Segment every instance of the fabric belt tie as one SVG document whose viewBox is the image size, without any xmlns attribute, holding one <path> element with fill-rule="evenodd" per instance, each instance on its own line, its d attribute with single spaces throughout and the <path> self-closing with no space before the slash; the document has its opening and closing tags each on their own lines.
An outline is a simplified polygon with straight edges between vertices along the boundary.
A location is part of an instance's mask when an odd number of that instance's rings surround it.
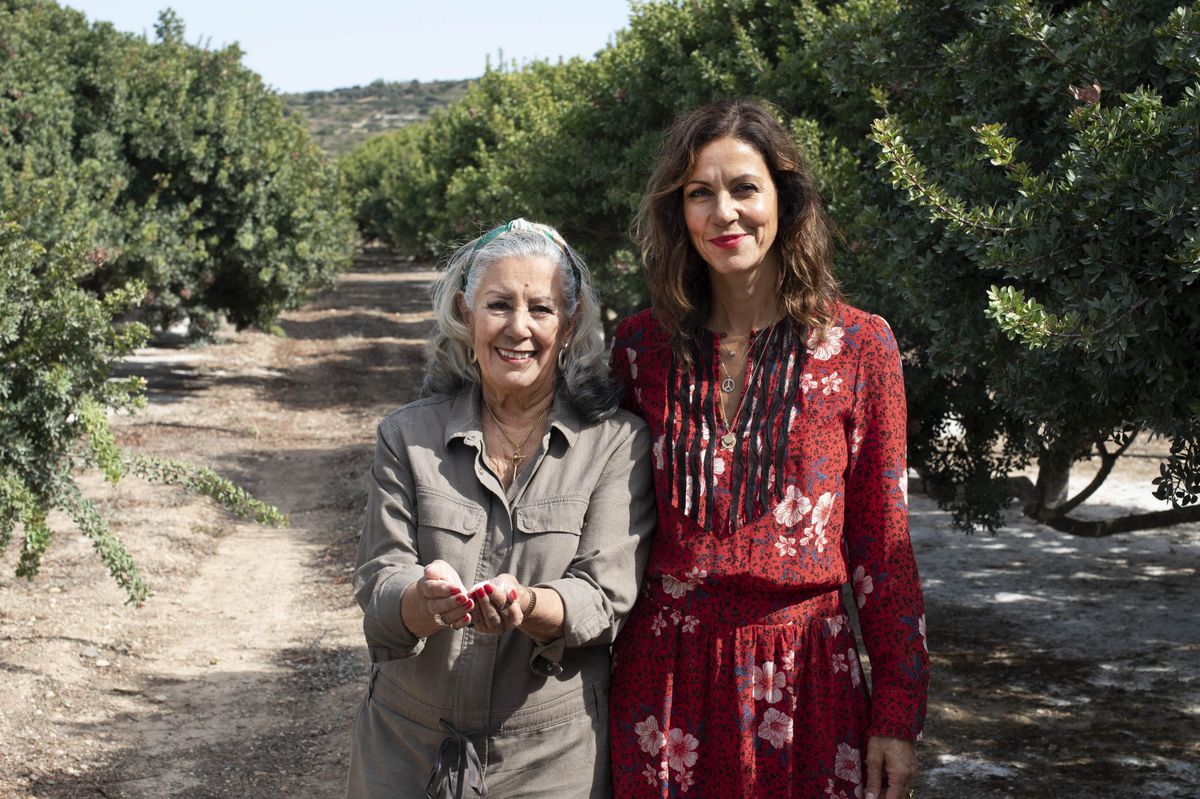
<svg viewBox="0 0 1200 799">
<path fill-rule="evenodd" d="M 425 799 L 463 799 L 465 789 L 469 788 L 471 797 L 486 797 L 486 787 L 483 768 L 478 754 L 469 736 L 443 719 L 440 724 L 449 734 L 439 746 L 435 763 L 425 790 Z M 457 754 L 452 756 L 451 750 L 457 748 Z"/>
</svg>

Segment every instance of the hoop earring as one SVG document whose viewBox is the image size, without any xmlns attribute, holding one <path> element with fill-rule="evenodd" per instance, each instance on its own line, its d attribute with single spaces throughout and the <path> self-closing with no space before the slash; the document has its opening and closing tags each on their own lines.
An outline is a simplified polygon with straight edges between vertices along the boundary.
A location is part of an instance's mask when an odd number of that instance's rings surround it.
<svg viewBox="0 0 1200 799">
<path fill-rule="evenodd" d="M 477 356 L 474 347 L 469 345 L 468 348 L 468 358 L 469 362 L 474 363 L 478 362 Z"/>
<path fill-rule="evenodd" d="M 567 364 L 567 359 L 569 343 L 561 348 L 557 358 L 557 363 L 559 370 L 565 372 Z"/>
</svg>

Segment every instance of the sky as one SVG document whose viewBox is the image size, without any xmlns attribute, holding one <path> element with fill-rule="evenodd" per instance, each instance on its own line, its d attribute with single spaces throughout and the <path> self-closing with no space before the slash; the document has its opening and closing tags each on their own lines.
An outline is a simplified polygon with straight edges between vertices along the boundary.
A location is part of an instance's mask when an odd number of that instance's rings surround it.
<svg viewBox="0 0 1200 799">
<path fill-rule="evenodd" d="M 630 13 L 628 0 L 289 0 L 59 0 L 93 19 L 111 22 L 119 30 L 152 36 L 160 9 L 172 7 L 185 24 L 185 40 L 217 48 L 236 42 L 244 52 L 243 62 L 279 91 L 287 93 L 365 85 L 377 79 L 396 81 L 475 78 L 482 74 L 487 60 L 524 63 L 535 59 L 593 55 L 609 43 L 614 33 L 625 26 Z"/>
</svg>

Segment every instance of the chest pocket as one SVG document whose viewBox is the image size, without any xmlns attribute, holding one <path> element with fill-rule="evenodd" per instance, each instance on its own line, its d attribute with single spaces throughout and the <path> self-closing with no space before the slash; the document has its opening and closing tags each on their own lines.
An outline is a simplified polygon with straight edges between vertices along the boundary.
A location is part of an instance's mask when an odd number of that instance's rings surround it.
<svg viewBox="0 0 1200 799">
<path fill-rule="evenodd" d="M 416 493 L 418 525 L 419 529 L 432 528 L 439 531 L 448 531 L 464 538 L 474 536 L 482 530 L 486 522 L 486 513 L 480 506 L 460 498 L 427 489 L 418 488 Z"/>
<path fill-rule="evenodd" d="M 557 498 L 521 506 L 516 508 L 514 514 L 517 528 L 526 534 L 563 533 L 580 536 L 582 529 L 588 504 L 584 499 Z"/>
</svg>

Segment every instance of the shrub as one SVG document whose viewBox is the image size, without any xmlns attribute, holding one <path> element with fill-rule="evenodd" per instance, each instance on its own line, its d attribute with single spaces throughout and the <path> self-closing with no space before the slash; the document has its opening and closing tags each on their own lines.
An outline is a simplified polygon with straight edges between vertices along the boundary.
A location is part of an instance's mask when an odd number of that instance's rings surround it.
<svg viewBox="0 0 1200 799">
<path fill-rule="evenodd" d="M 1080 525 L 1065 515 L 1100 484 L 1068 500 L 1065 479 L 1074 460 L 1098 451 L 1102 478 L 1140 430 L 1172 439 L 1155 494 L 1185 507 L 1200 500 L 1200 369 L 1195 344 L 1200 326 L 1197 280 L 1200 160 L 1197 111 L 1200 36 L 1196 9 L 1150 0 L 1124 3 L 849 0 L 840 3 L 749 0 L 674 0 L 636 5 L 628 28 L 592 61 L 489 71 L 465 98 L 406 136 L 397 150 L 364 151 L 356 169 L 394 159 L 416 197 L 381 181 L 374 200 L 388 208 L 389 242 L 431 244 L 474 232 L 501 217 L 524 214 L 554 223 L 593 262 L 602 296 L 619 313 L 642 303 L 627 233 L 662 129 L 678 111 L 718 97 L 744 94 L 774 101 L 810 160 L 838 230 L 838 268 L 853 300 L 889 318 L 904 350 L 910 407 L 909 460 L 963 528 L 995 528 L 1016 487 L 1009 475 L 1037 460 L 1040 477 L 1026 498 L 1031 515 L 1082 535 L 1105 534 L 1132 524 L 1158 524 L 1199 516 L 1187 509 L 1109 525 Z"/>
<path fill-rule="evenodd" d="M 353 225 L 338 189 L 336 170 L 326 162 L 297 119 L 285 115 L 283 102 L 240 62 L 237 47 L 212 51 L 184 43 L 182 22 L 169 10 L 160 17 L 156 42 L 117 32 L 108 24 L 89 25 L 83 15 L 45 0 L 6 0 L 0 6 L 0 187 L 3 206 L 20 214 L 28 235 L 47 243 L 79 238 L 105 250 L 108 268 L 91 276 L 87 286 L 102 294 L 138 280 L 149 290 L 143 307 L 157 323 L 168 323 L 188 314 L 201 334 L 223 313 L 239 326 L 270 326 L 281 310 L 297 306 L 314 291 L 330 286 L 336 271 L 348 265 L 354 249 Z"/>
</svg>

